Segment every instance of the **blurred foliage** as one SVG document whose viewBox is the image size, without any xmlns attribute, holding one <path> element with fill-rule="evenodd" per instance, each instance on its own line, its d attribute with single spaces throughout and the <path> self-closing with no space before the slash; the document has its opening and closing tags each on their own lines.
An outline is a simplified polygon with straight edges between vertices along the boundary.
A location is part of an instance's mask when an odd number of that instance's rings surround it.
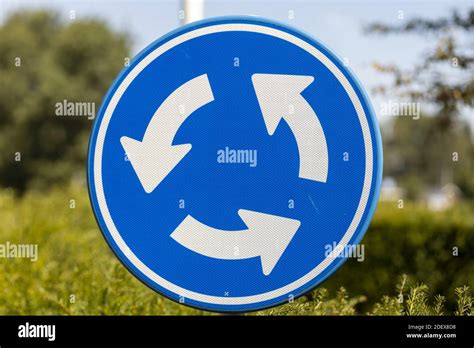
<svg viewBox="0 0 474 348">
<path fill-rule="evenodd" d="M 418 284 L 410 286 L 407 290 L 405 283 L 407 279 L 405 275 L 397 286 L 398 294 L 392 296 L 384 295 L 379 301 L 375 303 L 370 311 L 363 314 L 372 315 L 382 315 L 395 316 L 406 315 L 410 316 L 431 315 L 474 315 L 474 305 L 471 290 L 468 286 L 464 286 L 456 288 L 453 297 L 457 309 L 453 312 L 447 311 L 444 306 L 446 299 L 443 295 L 437 295 L 431 298 L 428 293 L 429 288 L 424 284 Z M 353 315 L 362 314 L 357 312 L 356 305 L 365 301 L 365 296 L 350 297 L 345 288 L 341 287 L 336 293 L 334 297 L 330 297 L 328 291 L 324 288 L 319 288 L 291 303 L 258 313 L 264 315 Z"/>
<path fill-rule="evenodd" d="M 40 12 L 23 12 L 11 15 L 0 28 L 0 185 L 13 187 L 21 191 L 32 187 L 40 189 L 48 186 L 52 183 L 68 181 L 77 173 L 83 176 L 86 159 L 88 139 L 92 121 L 84 117 L 58 117 L 55 113 L 55 104 L 64 100 L 72 102 L 95 102 L 97 112 L 101 101 L 109 86 L 122 68 L 129 51 L 129 41 L 125 35 L 113 32 L 103 23 L 97 20 L 76 20 L 65 23 L 55 14 Z M 21 162 L 15 162 L 15 156 L 18 151 L 21 155 Z"/>
<path fill-rule="evenodd" d="M 358 293 L 366 295 L 369 299 L 373 299 L 381 294 L 387 294 L 392 291 L 394 279 L 397 275 L 407 273 L 409 278 L 428 284 L 433 293 L 453 293 L 456 287 L 467 285 L 474 287 L 474 223 L 473 204 L 464 203 L 442 212 L 432 211 L 419 204 L 405 202 L 404 207 L 399 209 L 396 201 L 392 203 L 380 203 L 368 231 L 361 243 L 365 245 L 365 262 L 359 262 L 355 259 L 349 259 L 346 264 L 323 285 L 331 290 L 335 290 L 342 286 L 352 293 Z M 448 307 L 453 310 L 454 302 L 447 301 Z M 369 310 L 363 303 L 360 307 Z"/>
<path fill-rule="evenodd" d="M 402 100 L 409 100 L 420 103 L 426 113 L 427 106 L 433 106 L 435 110 L 432 115 L 423 115 L 418 121 L 408 117 L 399 117 L 394 119 L 391 129 L 386 128 L 384 132 L 384 152 L 385 156 L 384 175 L 395 177 L 400 185 L 406 189 L 408 198 L 420 198 L 426 189 L 452 183 L 459 187 L 466 198 L 474 199 L 474 178 L 473 171 L 474 147 L 472 134 L 473 130 L 466 121 L 459 117 L 461 113 L 467 114 L 472 128 L 474 100 L 474 9 L 470 9 L 463 13 L 454 12 L 444 18 L 427 19 L 419 18 L 400 20 L 400 24 L 390 25 L 383 23 L 373 23 L 366 28 L 366 32 L 381 35 L 419 35 L 435 43 L 420 59 L 418 63 L 408 69 L 403 69 L 393 64 L 373 64 L 377 71 L 391 75 L 394 80 L 391 86 L 379 86 L 375 91 L 392 99 L 397 96 Z M 453 152 L 459 153 L 459 161 L 453 161 Z"/>
<path fill-rule="evenodd" d="M 199 312 L 175 303 L 157 295 L 130 274 L 112 253 L 99 231 L 90 207 L 87 190 L 76 188 L 67 189 L 58 189 L 48 193 L 28 192 L 20 199 L 15 196 L 13 191 L 1 191 L 0 196 L 0 210 L 2 214 L 2 223 L 0 227 L 1 242 L 38 244 L 38 262 L 32 262 L 27 259 L 0 259 L 0 314 L 41 314 L 45 315 L 56 314 L 62 315 L 71 314 L 123 315 L 140 314 L 199 314 Z M 75 303 L 70 302 L 73 294 Z M 71 203 L 76 207 L 71 209 Z"/>
<path fill-rule="evenodd" d="M 405 198 L 412 200 L 422 198 L 424 194 L 432 188 L 449 183 L 455 183 L 459 188 L 464 199 L 474 199 L 474 146 L 471 136 L 472 131 L 466 121 L 460 120 L 447 129 L 442 129 L 438 126 L 436 118 L 423 116 L 416 120 L 408 117 L 399 117 L 394 120 L 392 129 L 383 129 L 384 151 L 384 175 L 396 178 L 399 185 L 405 189 L 406 193 Z"/>
<path fill-rule="evenodd" d="M 112 253 L 100 233 L 91 210 L 86 187 L 74 185 L 42 192 L 31 191 L 18 198 L 12 190 L 0 190 L 0 209 L 2 216 L 0 227 L 0 243 L 38 244 L 39 254 L 37 263 L 26 259 L 0 259 L 0 314 L 122 314 L 126 315 L 177 314 L 203 314 L 203 312 L 188 308 L 166 299 L 148 288 L 127 271 Z M 365 262 L 349 260 L 321 287 L 284 306 L 256 314 L 306 314 L 325 315 L 382 314 L 396 315 L 441 314 L 472 314 L 472 300 L 469 289 L 474 287 L 474 259 L 471 254 L 474 249 L 474 218 L 469 207 L 460 206 L 444 213 L 436 213 L 419 206 L 410 205 L 401 210 L 387 203 L 381 203 L 363 242 L 365 246 Z M 403 278 L 396 290 L 397 276 L 409 270 L 409 278 L 429 284 L 431 291 L 424 285 L 418 286 Z M 459 256 L 453 256 L 452 249 L 456 245 L 459 249 Z M 442 293 L 446 298 L 432 295 Z M 72 294 L 75 302 L 70 302 Z M 348 294 L 363 294 L 354 296 Z"/>
<path fill-rule="evenodd" d="M 473 49 L 474 9 L 468 9 L 464 15 L 454 11 L 449 17 L 435 19 L 413 18 L 398 25 L 389 25 L 382 23 L 374 23 L 366 28 L 366 32 L 385 35 L 392 34 L 403 34 L 430 35 L 430 38 L 437 42 L 435 46 L 420 59 L 420 64 L 412 67 L 408 70 L 403 70 L 395 65 L 388 65 L 377 63 L 373 65 L 379 71 L 392 74 L 394 78 L 394 88 L 403 96 L 407 96 L 415 100 L 435 103 L 439 108 L 437 115 L 437 122 L 441 128 L 448 127 L 456 120 L 461 107 L 474 107 L 474 53 Z M 465 33 L 468 39 L 458 43 L 455 38 L 459 32 Z M 386 91 L 384 87 L 380 87 L 382 92 Z"/>
</svg>

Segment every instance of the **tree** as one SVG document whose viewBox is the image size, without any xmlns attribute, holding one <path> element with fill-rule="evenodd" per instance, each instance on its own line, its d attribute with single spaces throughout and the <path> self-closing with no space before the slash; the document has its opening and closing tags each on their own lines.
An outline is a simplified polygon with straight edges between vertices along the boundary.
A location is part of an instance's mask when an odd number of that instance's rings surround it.
<svg viewBox="0 0 474 348">
<path fill-rule="evenodd" d="M 0 185 L 12 187 L 20 191 L 33 187 L 41 188 L 54 183 L 66 182 L 76 175 L 84 175 L 88 139 L 92 121 L 86 117 L 62 117 L 56 115 L 56 104 L 65 101 L 95 103 L 95 111 L 98 111 L 99 103 L 113 80 L 124 65 L 124 60 L 129 54 L 129 40 L 125 34 L 112 32 L 105 23 L 97 20 L 75 20 L 65 24 L 56 14 L 41 11 L 16 13 L 10 16 L 0 28 Z"/>
<path fill-rule="evenodd" d="M 474 197 L 474 178 L 472 164 L 474 153 L 472 138 L 472 130 L 464 119 L 460 118 L 460 114 L 465 111 L 473 121 L 474 91 L 474 44 L 472 32 L 474 31 L 474 9 L 469 9 L 464 15 L 454 11 L 446 18 L 433 19 L 413 18 L 400 25 L 389 25 L 382 23 L 373 23 L 366 28 L 367 33 L 383 35 L 404 35 L 411 34 L 422 35 L 437 39 L 437 43 L 430 52 L 423 56 L 419 64 L 405 71 L 394 65 L 373 64 L 376 70 L 393 75 L 393 85 L 376 87 L 376 92 L 386 95 L 393 94 L 421 103 L 422 107 L 428 104 L 434 107 L 433 117 L 423 117 L 419 120 L 397 118 L 393 123 L 393 129 L 384 135 L 385 160 L 385 174 L 396 177 L 408 190 L 413 199 L 426 186 L 434 186 L 452 182 L 456 183 L 467 197 Z"/>
</svg>

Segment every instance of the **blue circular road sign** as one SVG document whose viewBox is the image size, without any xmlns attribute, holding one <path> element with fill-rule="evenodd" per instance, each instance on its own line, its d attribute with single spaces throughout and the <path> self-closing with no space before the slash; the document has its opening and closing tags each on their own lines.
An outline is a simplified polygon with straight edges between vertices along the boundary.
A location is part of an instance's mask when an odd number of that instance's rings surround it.
<svg viewBox="0 0 474 348">
<path fill-rule="evenodd" d="M 139 54 L 114 82 L 102 104 L 91 135 L 88 163 L 88 182 L 93 209 L 103 234 L 115 254 L 134 275 L 153 289 L 172 299 L 191 306 L 214 311 L 251 311 L 283 303 L 307 292 L 332 274 L 345 260 L 346 250 L 360 241 L 374 212 L 380 186 L 382 162 L 381 142 L 375 115 L 359 83 L 339 59 L 321 43 L 305 34 L 281 24 L 252 17 L 229 17 L 197 22 L 177 30 L 156 41 Z"/>
</svg>

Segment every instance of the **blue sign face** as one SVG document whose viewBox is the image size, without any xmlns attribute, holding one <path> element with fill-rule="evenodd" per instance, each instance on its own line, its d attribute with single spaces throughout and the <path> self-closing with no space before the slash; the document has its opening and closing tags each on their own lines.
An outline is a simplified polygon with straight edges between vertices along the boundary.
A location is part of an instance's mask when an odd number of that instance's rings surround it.
<svg viewBox="0 0 474 348">
<path fill-rule="evenodd" d="M 375 207 L 380 184 L 382 161 L 380 137 L 374 114 L 361 87 L 341 61 L 321 43 L 294 29 L 261 19 L 236 17 L 215 19 L 195 23 L 168 34 L 141 52 L 113 84 L 102 105 L 91 136 L 88 166 L 89 189 L 94 211 L 104 236 L 116 255 L 136 277 L 161 294 L 187 305 L 214 311 L 247 311 L 261 309 L 290 301 L 318 285 L 342 264 L 349 248 L 359 242 L 367 228 Z"/>
</svg>

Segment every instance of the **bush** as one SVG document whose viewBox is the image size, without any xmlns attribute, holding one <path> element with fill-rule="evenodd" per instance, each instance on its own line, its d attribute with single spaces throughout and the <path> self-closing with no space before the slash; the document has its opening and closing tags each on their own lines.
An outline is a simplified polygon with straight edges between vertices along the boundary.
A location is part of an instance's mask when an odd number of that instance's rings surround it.
<svg viewBox="0 0 474 348">
<path fill-rule="evenodd" d="M 12 191 L 0 191 L 0 210 L 2 214 L 2 223 L 0 227 L 0 242 L 39 244 L 38 262 L 32 262 L 27 259 L 0 259 L 0 315 L 20 314 L 53 315 L 83 315 L 182 314 L 199 314 L 199 312 L 175 303 L 157 295 L 132 276 L 113 255 L 100 233 L 93 217 L 87 193 L 83 188 L 74 187 L 70 189 L 58 189 L 45 194 L 29 192 L 20 199 L 16 198 Z"/>
<path fill-rule="evenodd" d="M 323 285 L 333 292 L 343 285 L 351 293 L 367 295 L 368 301 L 359 305 L 359 309 L 367 310 L 381 294 L 389 294 L 393 291 L 394 279 L 402 274 L 407 273 L 410 279 L 428 284 L 432 294 L 454 293 L 455 289 L 466 284 L 472 288 L 474 284 L 474 260 L 471 255 L 474 248 L 474 217 L 472 204 L 464 203 L 443 212 L 434 212 L 419 204 L 405 203 L 403 209 L 399 209 L 396 203 L 380 203 L 370 226 L 362 242 L 365 246 L 365 262 L 359 262 L 355 259 L 350 259 Z M 447 307 L 454 311 L 455 303 L 454 299 L 447 299 Z"/>
<path fill-rule="evenodd" d="M 390 296 L 384 295 L 373 307 L 366 315 L 388 315 L 392 316 L 407 315 L 411 316 L 430 315 L 474 315 L 474 306 L 470 288 L 466 286 L 460 287 L 455 290 L 457 309 L 453 312 L 446 312 L 444 305 L 446 298 L 441 295 L 437 295 L 430 299 L 428 295 L 428 287 L 424 284 L 418 284 L 406 289 L 406 276 L 404 275 L 401 281 L 397 286 L 398 294 L 394 296 Z M 304 296 L 294 302 L 269 310 L 260 313 L 260 314 L 279 315 L 351 315 L 358 314 L 356 306 L 366 300 L 365 296 L 350 297 L 345 289 L 342 286 L 336 293 L 334 297 L 329 297 L 327 289 L 319 288 Z"/>
<path fill-rule="evenodd" d="M 47 194 L 29 191 L 19 199 L 11 190 L 0 190 L 0 210 L 3 214 L 0 229 L 0 242 L 39 244 L 39 257 L 37 263 L 24 259 L 0 259 L 0 314 L 71 315 L 121 314 L 132 315 L 173 314 L 204 314 L 199 311 L 177 304 L 158 295 L 132 276 L 113 255 L 100 233 L 93 217 L 85 185 L 49 190 Z M 350 259 L 324 286 L 330 290 L 319 288 L 289 304 L 257 314 L 291 314 L 337 315 L 370 314 L 377 315 L 472 314 L 473 301 L 468 287 L 459 287 L 465 284 L 472 286 L 472 260 L 467 255 L 468 247 L 472 247 L 472 218 L 462 206 L 445 213 L 433 213 L 413 205 L 399 211 L 383 204 L 377 212 L 366 238 L 366 262 L 360 263 Z M 411 285 L 407 278 L 403 278 L 395 292 L 396 275 L 408 270 L 414 279 L 425 281 L 431 290 L 446 289 L 441 294 L 448 294 L 446 303 L 453 305 L 446 307 L 443 296 L 432 297 L 426 285 Z M 460 256 L 454 258 L 450 252 L 453 245 L 459 245 Z M 330 288 L 340 284 L 335 290 Z"/>
</svg>

